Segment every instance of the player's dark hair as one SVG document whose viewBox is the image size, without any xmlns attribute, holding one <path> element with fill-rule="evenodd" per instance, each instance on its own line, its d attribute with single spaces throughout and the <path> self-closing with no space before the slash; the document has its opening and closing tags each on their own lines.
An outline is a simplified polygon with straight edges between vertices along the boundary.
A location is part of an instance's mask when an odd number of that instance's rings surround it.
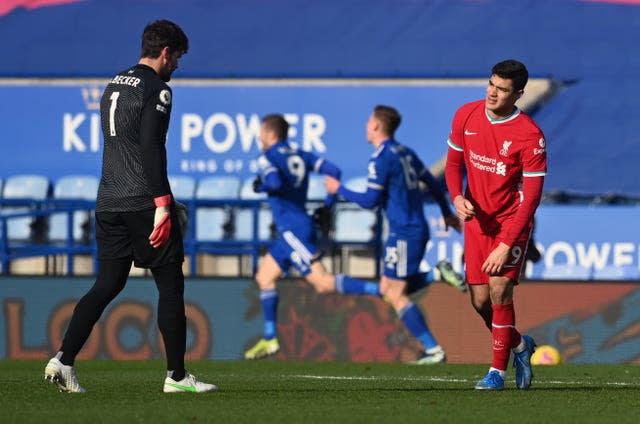
<svg viewBox="0 0 640 424">
<path fill-rule="evenodd" d="M 186 53 L 189 47 L 188 38 L 181 28 L 176 24 L 167 20 L 158 20 L 151 23 L 145 27 L 142 37 L 142 44 L 141 57 L 146 58 L 157 58 L 164 47 L 169 47 L 170 53 L 179 52 Z"/>
<path fill-rule="evenodd" d="M 383 129 L 384 133 L 389 136 L 394 136 L 396 130 L 399 126 L 401 122 L 402 118 L 398 111 L 394 108 L 389 106 L 381 105 L 377 105 L 374 110 L 374 116 L 381 122 Z"/>
<path fill-rule="evenodd" d="M 279 140 L 286 140 L 288 135 L 289 123 L 285 120 L 283 116 L 279 114 L 270 114 L 263 117 L 262 122 L 268 129 L 273 131 Z"/>
<path fill-rule="evenodd" d="M 510 59 L 500 62 L 493 66 L 492 71 L 492 75 L 496 75 L 502 78 L 512 80 L 514 89 L 516 91 L 523 90 L 528 81 L 528 71 L 524 64 L 518 61 Z"/>
</svg>

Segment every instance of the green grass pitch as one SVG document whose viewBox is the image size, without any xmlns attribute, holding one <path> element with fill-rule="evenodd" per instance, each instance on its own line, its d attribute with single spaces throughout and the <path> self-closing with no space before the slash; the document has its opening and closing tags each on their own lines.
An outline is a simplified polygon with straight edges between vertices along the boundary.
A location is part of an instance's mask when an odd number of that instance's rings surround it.
<svg viewBox="0 0 640 424">
<path fill-rule="evenodd" d="M 473 390 L 474 383 L 488 370 L 485 365 L 461 365 L 411 366 L 406 364 L 260 361 L 253 362 L 205 361 L 187 363 L 191 372 L 203 380 L 219 385 L 219 392 L 203 394 L 163 394 L 164 361 L 77 361 L 76 366 L 80 382 L 88 390 L 86 394 L 59 393 L 54 385 L 43 380 L 43 371 L 46 361 L 19 361 L 1 360 L 0 365 L 0 423 L 194 423 L 319 423 L 328 424 L 351 423 L 566 423 L 640 423 L 640 368 L 636 365 L 564 365 L 534 368 L 535 382 L 529 391 L 517 391 L 510 368 L 506 389 L 498 393 Z"/>
</svg>

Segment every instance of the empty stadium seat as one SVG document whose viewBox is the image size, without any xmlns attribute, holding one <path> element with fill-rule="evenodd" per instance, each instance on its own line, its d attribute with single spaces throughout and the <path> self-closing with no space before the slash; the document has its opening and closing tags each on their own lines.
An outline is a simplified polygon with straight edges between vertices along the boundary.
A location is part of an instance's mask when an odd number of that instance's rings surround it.
<svg viewBox="0 0 640 424">
<path fill-rule="evenodd" d="M 194 178 L 190 176 L 182 175 L 173 175 L 168 177 L 173 197 L 179 200 L 182 199 L 193 199 L 196 189 L 196 182 Z"/>
<path fill-rule="evenodd" d="M 235 211 L 234 227 L 235 225 L 235 240 L 253 240 L 253 210 L 248 208 L 240 208 Z M 268 240 L 272 238 L 272 230 L 273 218 L 271 210 L 267 207 L 263 207 L 258 212 L 258 240 Z M 250 177 L 243 182 L 240 192 L 240 198 L 244 200 L 267 200 L 267 193 L 257 193 L 253 191 L 253 183 L 254 177 Z"/>
<path fill-rule="evenodd" d="M 374 231 L 376 222 L 376 213 L 370 210 L 363 209 L 356 205 L 350 205 L 340 204 L 336 211 L 335 222 L 335 240 L 338 242 L 367 242 L 373 239 L 375 235 Z M 367 185 L 367 177 L 359 177 L 348 180 L 344 183 L 347 188 L 354 191 L 362 192 L 366 191 Z"/>
<path fill-rule="evenodd" d="M 219 241 L 225 239 L 229 235 L 226 229 L 230 219 L 231 208 L 227 207 L 199 207 L 196 212 L 196 240 L 201 241 Z M 238 199 L 240 188 L 240 180 L 235 177 L 207 177 L 200 180 L 197 187 L 195 194 L 196 199 L 219 200 L 229 199 L 234 200 Z"/>
<path fill-rule="evenodd" d="M 96 201 L 99 183 L 99 178 L 92 175 L 72 175 L 63 177 L 57 180 L 54 186 L 54 199 L 79 200 Z M 87 210 L 77 210 L 73 216 L 73 240 L 88 242 L 91 237 L 91 227 L 93 218 L 91 212 Z M 52 241 L 59 241 L 66 240 L 68 236 L 68 213 L 57 213 L 51 215 L 49 219 L 49 227 L 48 238 Z"/>
<path fill-rule="evenodd" d="M 4 199 L 20 199 L 45 200 L 49 194 L 50 186 L 49 180 L 45 176 L 26 174 L 8 177 L 5 181 L 2 194 Z M 43 221 L 28 217 L 21 218 L 9 219 L 7 222 L 7 235 L 10 240 L 26 240 L 32 238 L 32 224 Z M 2 214 L 4 215 L 29 211 L 31 207 L 25 206 L 18 207 L 6 207 L 2 209 Z"/>
<path fill-rule="evenodd" d="M 308 201 L 320 201 L 324 200 L 327 194 L 326 190 L 324 186 L 324 176 L 320 175 L 313 175 L 309 177 L 308 196 Z"/>
</svg>

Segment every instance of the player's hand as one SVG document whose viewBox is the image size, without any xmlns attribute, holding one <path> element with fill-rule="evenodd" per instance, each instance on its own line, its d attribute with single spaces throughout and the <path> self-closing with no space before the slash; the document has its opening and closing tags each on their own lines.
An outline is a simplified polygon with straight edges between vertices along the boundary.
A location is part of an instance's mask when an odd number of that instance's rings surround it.
<svg viewBox="0 0 640 424">
<path fill-rule="evenodd" d="M 158 248 L 164 245 L 168 241 L 171 230 L 170 207 L 172 199 L 171 194 L 154 198 L 154 203 L 156 207 L 154 218 L 154 228 L 149 238 L 150 243 L 154 248 Z"/>
<path fill-rule="evenodd" d="M 481 270 L 486 273 L 490 275 L 499 275 L 509 258 L 510 252 L 510 246 L 502 242 L 489 254 L 489 255 L 483 264 Z"/>
<path fill-rule="evenodd" d="M 471 220 L 476 214 L 472 203 L 461 195 L 457 195 L 453 202 L 457 215 L 460 220 L 465 221 Z"/>
<path fill-rule="evenodd" d="M 179 224 L 183 235 L 186 234 L 188 226 L 188 211 L 187 206 L 177 201 L 174 201 L 175 205 L 176 212 Z"/>
<path fill-rule="evenodd" d="M 457 216 L 453 215 L 446 215 L 444 218 L 445 224 L 447 230 L 451 226 L 456 232 L 461 233 L 462 229 L 462 223 L 460 219 Z"/>
<path fill-rule="evenodd" d="M 323 235 L 328 235 L 331 227 L 331 210 L 328 206 L 324 205 L 315 209 L 313 215 L 313 219 L 320 229 Z"/>
<path fill-rule="evenodd" d="M 339 180 L 328 175 L 326 175 L 324 181 L 324 185 L 326 190 L 329 194 L 333 194 L 335 195 L 340 187 L 341 184 Z"/>
<path fill-rule="evenodd" d="M 263 182 L 261 177 L 259 176 L 253 180 L 252 186 L 253 190 L 255 193 L 259 193 L 263 191 L 262 188 L 262 184 Z"/>
</svg>

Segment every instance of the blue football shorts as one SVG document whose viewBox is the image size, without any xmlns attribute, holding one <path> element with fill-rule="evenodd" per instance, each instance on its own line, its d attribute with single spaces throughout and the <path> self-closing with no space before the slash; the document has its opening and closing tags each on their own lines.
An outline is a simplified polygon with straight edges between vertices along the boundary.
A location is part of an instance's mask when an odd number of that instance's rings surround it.
<svg viewBox="0 0 640 424">
<path fill-rule="evenodd" d="M 318 250 L 315 244 L 315 240 L 311 237 L 300 237 L 296 235 L 291 231 L 284 231 L 279 234 L 279 239 L 274 242 L 269 248 L 269 252 L 278 264 L 281 270 L 285 273 L 292 265 L 298 270 L 303 277 L 311 272 L 311 265 L 318 255 Z"/>
</svg>

